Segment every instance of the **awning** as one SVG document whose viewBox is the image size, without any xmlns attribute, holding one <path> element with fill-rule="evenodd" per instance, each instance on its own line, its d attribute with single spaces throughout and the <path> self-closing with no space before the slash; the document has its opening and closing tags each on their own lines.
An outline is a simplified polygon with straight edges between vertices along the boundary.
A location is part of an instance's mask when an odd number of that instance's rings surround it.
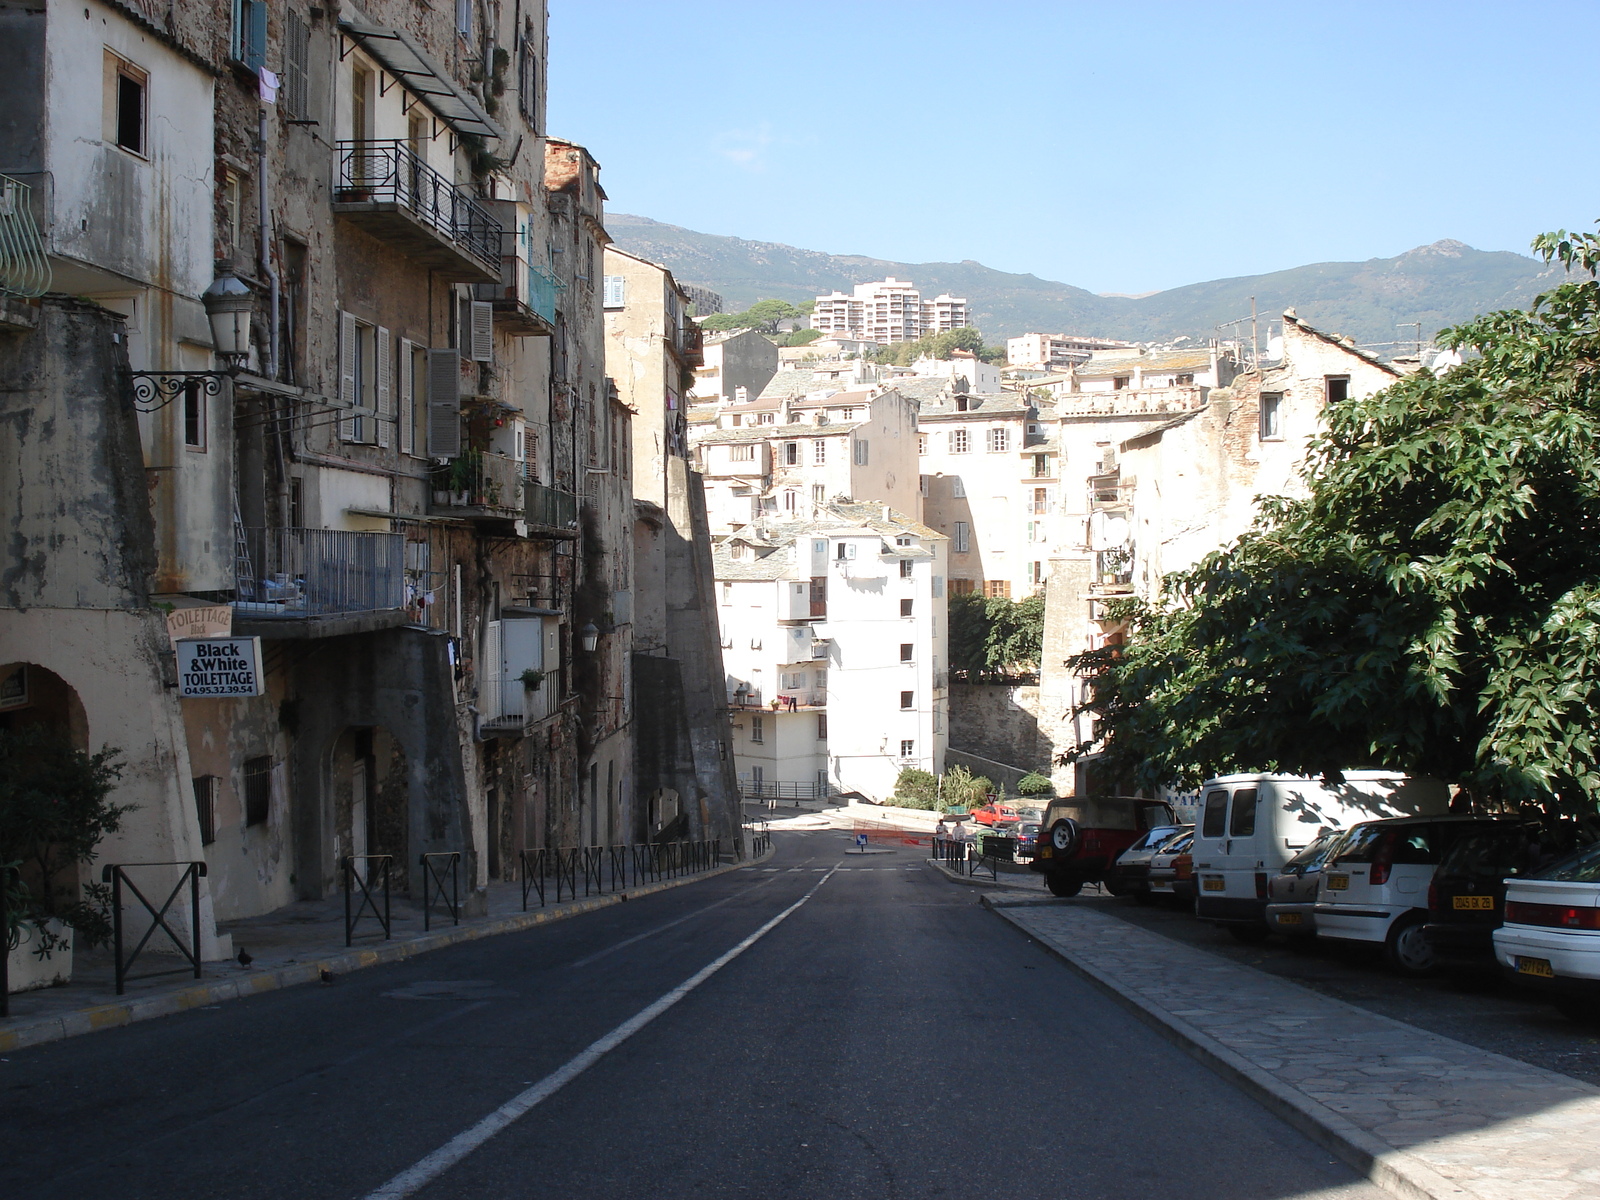
<svg viewBox="0 0 1600 1200">
<path fill-rule="evenodd" d="M 500 139 L 505 134 L 489 115 L 435 63 L 410 35 L 400 30 L 342 18 L 339 25 L 347 34 L 441 119 L 459 133 Z"/>
</svg>

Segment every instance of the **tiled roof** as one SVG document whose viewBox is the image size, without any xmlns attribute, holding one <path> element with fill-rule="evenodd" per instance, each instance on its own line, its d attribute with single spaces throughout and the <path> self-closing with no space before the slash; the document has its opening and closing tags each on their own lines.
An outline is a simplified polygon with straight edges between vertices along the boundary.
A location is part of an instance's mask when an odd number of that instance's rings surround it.
<svg viewBox="0 0 1600 1200">
<path fill-rule="evenodd" d="M 824 437 L 845 435 L 867 423 L 858 421 L 818 425 L 810 423 L 772 424 L 726 429 L 691 430 L 691 441 L 695 444 L 736 444 L 809 437 Z"/>
<path fill-rule="evenodd" d="M 715 545 L 712 552 L 714 578 L 719 581 L 759 581 L 780 579 L 790 572 L 790 556 L 782 549 L 775 549 L 761 557 L 733 558 L 725 545 Z"/>
<path fill-rule="evenodd" d="M 1034 407 L 1034 403 L 1024 396 L 1013 392 L 996 393 L 972 393 L 967 396 L 967 410 L 959 411 L 955 396 L 923 402 L 919 414 L 920 419 L 952 417 L 956 418 L 1013 416 L 1025 413 Z"/>
<path fill-rule="evenodd" d="M 1201 371 L 1211 369 L 1212 353 L 1208 348 L 1140 351 L 1098 351 L 1087 362 L 1076 365 L 1075 374 L 1079 377 L 1130 373 L 1136 368 L 1145 371 Z"/>
</svg>

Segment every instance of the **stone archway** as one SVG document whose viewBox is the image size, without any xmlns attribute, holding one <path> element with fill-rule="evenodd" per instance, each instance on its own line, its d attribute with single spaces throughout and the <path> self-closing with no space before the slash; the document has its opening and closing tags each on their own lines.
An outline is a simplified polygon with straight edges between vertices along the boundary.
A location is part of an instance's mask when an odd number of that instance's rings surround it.
<svg viewBox="0 0 1600 1200">
<path fill-rule="evenodd" d="M 65 733 L 75 748 L 85 751 L 89 750 L 89 729 L 84 707 L 75 689 L 58 675 L 39 665 L 23 662 L 0 665 L 0 729 L 12 729 L 30 726 L 45 726 Z"/>
</svg>

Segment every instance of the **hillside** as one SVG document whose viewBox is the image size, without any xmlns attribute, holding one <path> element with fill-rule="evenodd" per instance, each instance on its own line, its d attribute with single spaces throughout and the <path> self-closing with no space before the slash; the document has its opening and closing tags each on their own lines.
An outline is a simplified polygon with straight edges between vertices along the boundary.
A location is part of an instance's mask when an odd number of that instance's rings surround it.
<svg viewBox="0 0 1600 1200">
<path fill-rule="evenodd" d="M 1072 332 L 1131 340 L 1166 340 L 1177 336 L 1210 337 L 1219 323 L 1247 315 L 1254 295 L 1261 313 L 1272 316 L 1293 305 L 1301 318 L 1320 328 L 1349 335 L 1364 344 L 1395 342 L 1412 336 L 1401 324 L 1421 320 L 1426 334 L 1493 308 L 1522 307 L 1555 282 L 1556 274 L 1537 261 L 1514 252 L 1483 252 L 1448 239 L 1386 259 L 1312 264 L 1277 272 L 1193 284 L 1136 298 L 1098 295 L 1068 284 L 994 270 L 976 262 L 911 264 L 858 256 L 831 255 L 780 244 L 706 234 L 636 216 L 611 213 L 606 225 L 620 248 L 668 266 L 680 280 L 721 292 L 728 310 L 738 311 L 760 298 L 775 297 L 795 302 L 889 275 L 914 281 L 926 295 L 945 291 L 968 298 L 974 324 L 992 339 L 1033 331 Z"/>
</svg>

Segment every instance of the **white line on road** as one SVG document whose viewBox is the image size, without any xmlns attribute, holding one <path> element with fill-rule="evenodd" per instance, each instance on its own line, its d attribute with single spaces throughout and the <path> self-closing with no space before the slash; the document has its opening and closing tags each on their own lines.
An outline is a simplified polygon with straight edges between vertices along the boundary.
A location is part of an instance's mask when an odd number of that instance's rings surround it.
<svg viewBox="0 0 1600 1200">
<path fill-rule="evenodd" d="M 700 907 L 683 916 L 617 942 L 571 964 L 570 970 L 580 969 L 618 950 L 666 931 L 740 898 L 758 888 L 764 887 L 777 881 L 760 881 L 723 899 Z"/>
<path fill-rule="evenodd" d="M 804 905 L 833 874 L 831 869 L 798 900 L 707 966 L 593 1043 L 561 1067 L 515 1097 L 423 1159 L 366 1196 L 363 1200 L 402 1200 L 420 1190 L 556 1092 L 654 1020 L 743 953 Z"/>
</svg>

